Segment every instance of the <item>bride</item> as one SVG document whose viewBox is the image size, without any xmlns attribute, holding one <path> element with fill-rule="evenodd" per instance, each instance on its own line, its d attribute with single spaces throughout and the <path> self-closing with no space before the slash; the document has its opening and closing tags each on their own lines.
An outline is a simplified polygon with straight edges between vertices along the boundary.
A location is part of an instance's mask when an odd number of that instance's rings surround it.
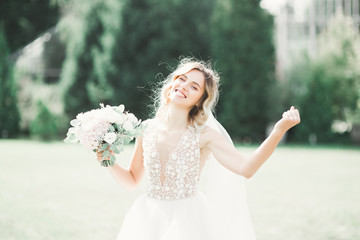
<svg viewBox="0 0 360 240">
<path fill-rule="evenodd" d="M 198 190 L 200 177 L 204 166 L 212 161 L 217 163 L 216 168 L 224 168 L 229 173 L 247 178 L 252 177 L 273 152 L 286 131 L 300 122 L 299 111 L 293 107 L 283 113 L 282 118 L 277 122 L 268 138 L 248 157 L 242 156 L 236 149 L 225 131 L 212 115 L 212 111 L 218 99 L 218 91 L 219 77 L 209 64 L 192 58 L 186 58 L 181 60 L 176 70 L 169 75 L 165 80 L 158 97 L 158 108 L 155 117 L 144 122 L 146 127 L 142 136 L 136 138 L 135 147 L 129 168 L 126 169 L 116 164 L 108 169 L 114 178 L 122 185 L 128 189 L 134 189 L 140 182 L 145 172 L 147 183 L 147 192 L 137 198 L 127 213 L 117 239 L 124 240 L 201 240 L 233 239 L 244 240 L 255 239 L 250 219 L 247 213 L 246 201 L 236 201 L 237 193 L 244 194 L 240 187 L 231 187 L 241 181 L 241 177 L 225 181 L 221 174 L 210 175 L 208 184 L 211 189 L 219 188 L 218 192 L 208 195 Z M 214 197 L 223 197 L 221 203 L 217 205 L 210 198 Z M 97 157 L 101 162 L 102 152 L 97 152 Z M 242 204 L 243 212 L 237 211 Z M 226 188 L 230 194 L 225 196 Z"/>
</svg>

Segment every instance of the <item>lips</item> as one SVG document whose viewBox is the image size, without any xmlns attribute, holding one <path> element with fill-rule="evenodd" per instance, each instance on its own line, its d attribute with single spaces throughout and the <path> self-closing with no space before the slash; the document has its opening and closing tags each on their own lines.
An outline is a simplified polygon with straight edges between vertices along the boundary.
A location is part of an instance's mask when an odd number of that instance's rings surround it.
<svg viewBox="0 0 360 240">
<path fill-rule="evenodd" d="M 188 98 L 187 97 L 184 92 L 179 89 L 175 89 L 175 92 L 178 92 L 182 94 L 184 98 Z"/>
</svg>

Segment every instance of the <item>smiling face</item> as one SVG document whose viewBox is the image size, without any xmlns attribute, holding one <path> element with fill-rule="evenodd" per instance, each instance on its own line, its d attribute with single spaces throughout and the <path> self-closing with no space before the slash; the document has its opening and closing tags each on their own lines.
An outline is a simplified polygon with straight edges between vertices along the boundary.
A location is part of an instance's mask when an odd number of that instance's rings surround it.
<svg viewBox="0 0 360 240">
<path fill-rule="evenodd" d="M 169 97 L 171 103 L 179 105 L 188 109 L 192 108 L 199 102 L 205 91 L 205 80 L 204 75 L 200 70 L 193 69 L 188 72 L 175 77 L 172 84 Z"/>
<path fill-rule="evenodd" d="M 161 118 L 166 118 L 169 106 L 175 106 L 189 111 L 188 116 L 189 123 L 196 127 L 200 126 L 206 122 L 209 116 L 211 116 L 213 108 L 216 104 L 219 94 L 218 89 L 220 77 L 216 71 L 212 68 L 211 63 L 201 61 L 191 58 L 183 58 L 180 62 L 175 70 L 171 73 L 168 76 L 163 83 L 158 95 L 155 100 L 158 106 L 156 114 L 156 117 Z"/>
</svg>

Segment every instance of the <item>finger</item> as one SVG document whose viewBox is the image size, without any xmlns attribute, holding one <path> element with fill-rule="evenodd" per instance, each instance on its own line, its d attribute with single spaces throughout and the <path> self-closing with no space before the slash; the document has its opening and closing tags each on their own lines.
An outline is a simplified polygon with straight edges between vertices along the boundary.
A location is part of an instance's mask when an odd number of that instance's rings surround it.
<svg viewBox="0 0 360 240">
<path fill-rule="evenodd" d="M 296 110 L 293 110 L 291 113 L 291 119 L 296 122 L 298 121 L 299 117 L 298 112 L 297 114 Z"/>
<path fill-rule="evenodd" d="M 288 119 L 293 120 L 293 118 L 292 111 L 288 110 L 287 113 Z"/>
<path fill-rule="evenodd" d="M 291 115 L 295 117 L 296 119 L 299 115 L 299 111 L 298 110 L 294 108 L 295 109 L 291 109 L 290 111 Z"/>
<path fill-rule="evenodd" d="M 291 115 L 290 117 L 291 121 L 292 121 L 297 124 L 298 123 L 300 122 L 300 117 L 298 111 L 294 110 L 295 111 L 291 111 Z"/>
<path fill-rule="evenodd" d="M 298 110 L 299 109 L 295 109 L 294 113 L 295 113 L 297 117 L 300 117 L 300 114 Z"/>
<path fill-rule="evenodd" d="M 289 119 L 289 113 L 288 112 L 284 112 L 283 115 L 284 120 L 285 119 Z"/>
<path fill-rule="evenodd" d="M 289 114 L 291 120 L 296 120 L 297 118 L 297 117 L 294 111 L 290 111 Z"/>
</svg>

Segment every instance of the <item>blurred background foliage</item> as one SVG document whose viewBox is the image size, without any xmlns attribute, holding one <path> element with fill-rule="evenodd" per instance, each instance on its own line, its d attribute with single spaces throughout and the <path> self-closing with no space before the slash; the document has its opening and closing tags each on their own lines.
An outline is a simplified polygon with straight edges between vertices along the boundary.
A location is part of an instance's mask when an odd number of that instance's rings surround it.
<svg viewBox="0 0 360 240">
<path fill-rule="evenodd" d="M 19 125 L 20 120 L 20 116 L 17 104 L 16 87 L 14 80 L 13 65 L 8 57 L 10 50 L 7 43 L 5 36 L 4 29 L 0 26 L 0 120 L 1 134 L 2 138 L 6 138 L 9 136 L 16 136 L 20 132 Z"/>
<path fill-rule="evenodd" d="M 275 59 L 273 37 L 273 17 L 261 8 L 259 6 L 259 1 L 237 0 L 225 0 L 223 1 L 216 1 L 216 10 L 213 17 L 212 46 L 212 55 L 217 63 L 217 67 L 221 74 L 222 80 L 222 92 L 218 108 L 218 118 L 231 133 L 232 136 L 238 139 L 243 139 L 247 141 L 259 141 L 265 138 L 265 130 L 269 121 L 277 119 L 279 115 L 278 100 L 275 94 L 271 94 L 276 90 L 275 71 Z"/>
<path fill-rule="evenodd" d="M 70 121 L 76 114 L 98 107 L 100 103 L 115 105 L 123 104 L 141 119 L 153 116 L 153 91 L 177 63 L 180 56 L 192 56 L 206 61 L 211 59 L 221 75 L 221 88 L 220 101 L 215 111 L 219 119 L 237 141 L 249 143 L 264 140 L 267 130 L 289 106 L 294 105 L 300 109 L 303 123 L 288 133 L 287 141 L 307 143 L 320 143 L 339 142 L 349 144 L 357 141 L 358 135 L 351 137 L 360 124 L 359 37 L 350 20 L 339 14 L 320 35 L 318 54 L 313 58 L 304 53 L 286 72 L 284 79 L 280 81 L 275 73 L 274 17 L 261 7 L 259 0 L 175 0 L 171 1 L 149 0 L 59 0 L 49 1 L 36 0 L 30 1 L 6 1 L 0 9 L 0 130 L 1 138 L 32 137 L 47 139 L 63 139 Z"/>
<path fill-rule="evenodd" d="M 312 138 L 312 141 L 325 142 L 335 142 L 348 143 L 351 141 L 349 137 L 350 126 L 359 124 L 360 118 L 355 115 L 359 113 L 360 79 L 359 65 L 360 61 L 360 48 L 359 35 L 355 30 L 350 19 L 339 14 L 329 23 L 329 27 L 319 35 L 318 54 L 312 58 L 304 53 L 298 60 L 299 62 L 289 69 L 285 81 L 282 86 L 285 97 L 285 105 L 294 104 L 298 105 L 301 110 L 303 123 L 298 126 L 291 136 L 291 140 L 305 142 Z"/>
</svg>

